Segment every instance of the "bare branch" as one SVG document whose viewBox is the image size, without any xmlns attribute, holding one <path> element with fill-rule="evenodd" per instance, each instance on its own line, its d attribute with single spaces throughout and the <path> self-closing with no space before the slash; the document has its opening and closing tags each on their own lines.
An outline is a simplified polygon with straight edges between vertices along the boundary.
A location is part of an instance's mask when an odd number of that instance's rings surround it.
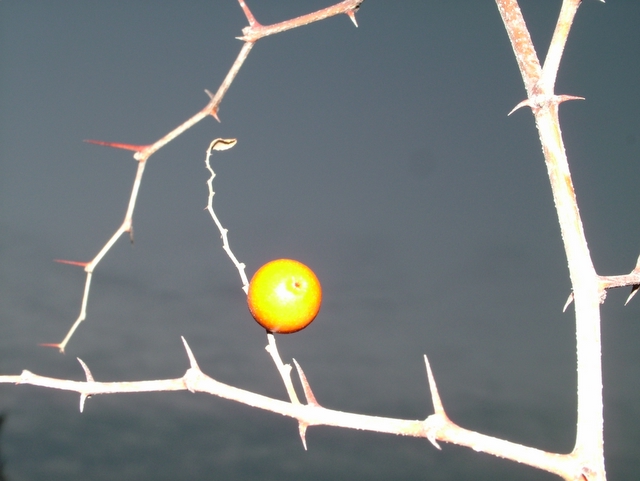
<svg viewBox="0 0 640 481">
<path fill-rule="evenodd" d="M 291 365 L 283 363 L 278 351 L 273 333 L 267 332 L 268 344 L 265 348 L 272 358 L 282 379 L 288 394 L 291 403 L 296 404 L 300 404 L 300 403 L 292 383 L 291 376 Z"/>
<path fill-rule="evenodd" d="M 84 362 L 79 360 L 87 377 L 86 381 L 73 381 L 40 376 L 25 370 L 18 376 L 0 376 L 0 383 L 26 384 L 55 389 L 77 392 L 81 395 L 81 412 L 85 400 L 94 395 L 103 394 L 188 390 L 192 392 L 202 392 L 296 419 L 303 444 L 306 450 L 306 427 L 322 425 L 406 436 L 426 438 L 439 448 L 437 441 L 469 447 L 475 450 L 515 461 L 558 474 L 566 479 L 578 480 L 581 469 L 573 455 L 555 454 L 492 437 L 462 428 L 448 419 L 438 395 L 431 369 L 425 358 L 432 396 L 437 411 L 423 420 L 407 420 L 343 412 L 324 408 L 316 402 L 301 404 L 296 397 L 291 397 L 290 403 L 241 389 L 219 382 L 203 373 L 186 341 L 181 338 L 191 365 L 182 378 L 131 382 L 96 382 Z M 269 339 L 268 351 L 275 352 L 278 360 L 276 364 L 283 364 L 275 348 L 275 342 Z M 303 384 L 309 384 L 303 374 Z"/>
<path fill-rule="evenodd" d="M 563 2 L 554 33 L 544 63 L 542 71 L 542 75 L 539 81 L 541 90 L 548 92 L 553 91 L 561 59 L 571 26 L 581 0 L 572 0 Z"/>
<path fill-rule="evenodd" d="M 604 480 L 603 420 L 600 321 L 601 282 L 594 269 L 584 233 L 561 133 L 558 112 L 558 103 L 575 97 L 554 95 L 553 88 L 561 56 L 579 0 L 564 0 L 544 72 L 544 81 L 540 82 L 541 70 L 529 35 L 516 0 L 496 0 L 514 51 L 527 93 L 528 100 L 523 104 L 532 108 L 545 159 L 569 267 L 576 318 L 578 381 L 578 416 L 576 442 L 573 452 L 582 465 L 582 473 L 589 473 L 589 479 Z"/>
<path fill-rule="evenodd" d="M 524 81 L 526 90 L 529 97 L 534 93 L 534 88 L 538 81 L 541 75 L 541 67 L 527 27 L 518 4 L 517 0 L 496 0 L 497 5 L 504 23 L 508 35 L 511 42 L 522 77 Z"/>
</svg>

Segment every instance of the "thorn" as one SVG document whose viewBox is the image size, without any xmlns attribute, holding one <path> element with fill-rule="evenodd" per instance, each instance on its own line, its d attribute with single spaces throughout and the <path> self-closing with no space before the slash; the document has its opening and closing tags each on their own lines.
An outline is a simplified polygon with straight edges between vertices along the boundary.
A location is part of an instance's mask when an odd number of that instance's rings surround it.
<svg viewBox="0 0 640 481">
<path fill-rule="evenodd" d="M 87 365 L 79 358 L 77 358 L 77 359 L 81 365 L 85 373 L 87 382 L 95 382 L 91 372 L 90 371 Z"/>
<path fill-rule="evenodd" d="M 77 358 L 82 367 L 84 371 L 86 376 L 87 382 L 94 382 L 94 379 L 87 365 L 79 358 Z M 83 412 L 85 403 L 86 400 L 91 397 L 91 394 L 81 393 L 80 399 L 80 403 L 79 408 L 81 413 Z"/>
<path fill-rule="evenodd" d="M 190 364 L 190 368 L 200 370 L 194 355 L 189 346 L 187 342 L 183 336 L 181 336 L 182 341 L 184 345 Z"/>
<path fill-rule="evenodd" d="M 437 416 L 446 420 L 447 416 L 437 389 L 437 387 L 427 356 L 424 354 L 424 359 L 427 372 L 428 381 L 431 394 L 432 402 L 434 409 L 434 416 Z M 430 429 L 427 433 L 427 438 L 439 451 L 441 448 L 437 441 L 437 433 Z"/>
<path fill-rule="evenodd" d="M 240 7 L 241 7 L 251 27 L 256 26 L 261 26 L 260 24 L 255 18 L 249 8 L 243 0 L 239 0 Z"/>
<path fill-rule="evenodd" d="M 80 396 L 79 409 L 81 413 L 83 413 L 84 407 L 86 401 L 90 396 L 83 393 Z"/>
<path fill-rule="evenodd" d="M 70 265 L 85 267 L 90 263 L 88 262 L 84 262 L 74 261 L 59 259 L 54 259 L 54 262 Z"/>
<path fill-rule="evenodd" d="M 632 286 L 632 289 L 627 299 L 624 304 L 626 306 L 635 295 L 638 291 L 640 289 L 640 285 L 637 284 Z"/>
<path fill-rule="evenodd" d="M 516 105 L 508 114 L 508 116 L 509 116 L 517 110 L 523 107 L 531 105 L 529 99 L 525 99 Z"/>
<path fill-rule="evenodd" d="M 424 359 L 427 371 L 428 380 L 429 386 L 431 393 L 432 402 L 434 407 L 435 414 L 447 417 L 440 397 L 437 388 L 435 381 L 428 359 L 426 355 L 424 355 Z"/>
<path fill-rule="evenodd" d="M 539 108 L 550 102 L 556 103 L 556 105 L 569 100 L 585 100 L 584 97 L 575 96 L 569 95 L 555 95 L 550 97 L 543 95 L 536 95 L 532 98 L 528 98 L 524 100 L 518 104 L 509 112 L 508 117 L 517 110 L 525 106 L 527 106 L 533 109 L 535 107 Z"/>
<path fill-rule="evenodd" d="M 435 433 L 432 431 L 431 431 L 427 433 L 427 438 L 432 444 L 433 446 L 439 450 L 442 450 L 441 446 L 438 444 Z"/>
<path fill-rule="evenodd" d="M 105 146 L 127 150 L 129 150 L 137 152 L 141 152 L 150 146 L 148 145 L 138 145 L 109 142 L 87 139 L 83 141 L 85 142 L 93 144 Z"/>
<path fill-rule="evenodd" d="M 558 96 L 554 96 L 554 101 L 559 104 L 560 103 L 567 101 L 574 100 L 585 100 L 585 98 L 584 97 L 568 95 L 560 95 Z"/>
<path fill-rule="evenodd" d="M 217 114 L 218 114 L 218 108 L 216 107 L 211 110 L 210 115 L 212 115 L 220 124 L 221 122 Z M 208 95 L 211 100 L 214 100 L 214 94 L 212 94 L 208 89 L 204 89 L 205 93 Z"/>
<path fill-rule="evenodd" d="M 64 354 L 64 348 L 61 344 L 57 343 L 39 343 L 38 345 L 42 347 L 50 347 L 59 349 L 60 353 Z"/>
<path fill-rule="evenodd" d="M 300 422 L 299 423 L 299 432 L 305 451 L 307 451 L 306 434 L 306 430 L 308 426 L 306 423 Z"/>
<path fill-rule="evenodd" d="M 357 9 L 353 9 L 346 12 L 346 13 L 349 17 L 357 29 L 358 26 L 355 15 L 355 10 Z"/>
<path fill-rule="evenodd" d="M 308 404 L 319 407 L 320 406 L 315 397 L 311 389 L 305 374 L 300 366 L 297 361 L 293 358 L 293 363 L 295 364 L 303 389 L 304 394 Z"/>
<path fill-rule="evenodd" d="M 573 292 L 571 292 L 563 308 L 562 312 L 566 312 L 566 310 L 570 305 L 573 302 L 574 298 Z"/>
</svg>

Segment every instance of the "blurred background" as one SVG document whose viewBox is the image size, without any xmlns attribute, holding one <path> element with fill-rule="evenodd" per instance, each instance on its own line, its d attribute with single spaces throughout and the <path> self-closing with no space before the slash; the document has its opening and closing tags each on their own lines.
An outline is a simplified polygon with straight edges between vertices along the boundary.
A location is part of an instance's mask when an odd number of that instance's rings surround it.
<svg viewBox="0 0 640 481">
<path fill-rule="evenodd" d="M 213 156 L 216 213 L 229 232 L 230 245 L 251 276 L 263 263 L 282 256 L 299 260 L 313 268 L 324 286 L 324 302 L 318 318 L 303 332 L 277 338 L 285 363 L 293 357 L 303 366 L 319 402 L 330 409 L 418 420 L 432 414 L 422 354 L 428 354 L 449 416 L 464 427 L 546 450 L 570 452 L 575 436 L 576 380 L 573 308 L 561 313 L 571 285 L 532 113 L 525 109 L 506 115 L 526 94 L 498 11 L 493 1 L 401 2 L 365 1 L 357 15 L 359 29 L 344 15 L 258 41 L 220 107 L 220 123 L 206 119 L 150 158 L 134 216 L 135 245 L 124 236 L 99 265 L 94 276 L 87 317 L 63 354 L 37 344 L 60 341 L 78 315 L 85 276 L 81 268 L 55 263 L 53 259 L 90 260 L 122 222 L 136 167 L 129 152 L 82 143 L 84 139 L 149 144 L 207 105 L 205 89 L 216 90 L 243 44 L 236 39 L 247 22 L 235 0 L 198 1 L 58 2 L 3 0 L 0 4 L 0 374 L 19 374 L 23 369 L 58 378 L 84 379 L 76 357 L 84 359 L 100 382 L 182 377 L 188 366 L 180 335 L 188 340 L 204 372 L 218 380 L 282 400 L 287 395 L 267 353 L 265 332 L 250 318 L 238 273 L 221 247 L 220 236 L 206 210 L 205 150 L 215 137 L 237 137 L 237 147 Z M 185 392 L 97 396 L 79 414 L 77 394 L 24 386 L 0 385 L 0 411 L 5 415 L 0 447 L 8 480 L 272 480 L 394 479 L 417 480 L 551 480 L 551 475 L 454 446 L 437 451 L 428 441 L 322 427 L 309 428 L 307 453 L 301 446 L 295 421 L 210 396 Z M 628 274 L 640 253 L 640 189 L 640 5 L 639 1 L 584 2 L 578 13 L 561 66 L 556 92 L 587 97 L 561 106 L 562 127 L 592 257 L 599 274 Z M 623 307 L 629 290 L 610 291 L 602 313 L 607 470 L 610 479 L 633 479 L 640 468 L 640 429 L 640 300 Z M 248 1 L 258 21 L 268 25 L 330 5 L 329 0 Z M 561 2 L 520 2 L 540 56 L 544 57 Z"/>
</svg>

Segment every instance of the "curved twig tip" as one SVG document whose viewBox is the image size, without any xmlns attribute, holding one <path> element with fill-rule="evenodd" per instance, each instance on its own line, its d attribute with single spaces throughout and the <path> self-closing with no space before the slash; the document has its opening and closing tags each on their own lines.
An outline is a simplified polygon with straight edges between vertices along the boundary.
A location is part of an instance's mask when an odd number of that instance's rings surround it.
<svg viewBox="0 0 640 481">
<path fill-rule="evenodd" d="M 214 151 L 220 151 L 227 150 L 231 148 L 236 145 L 238 139 L 228 139 L 218 138 L 213 140 L 210 145 L 208 150 L 209 152 Z"/>
</svg>

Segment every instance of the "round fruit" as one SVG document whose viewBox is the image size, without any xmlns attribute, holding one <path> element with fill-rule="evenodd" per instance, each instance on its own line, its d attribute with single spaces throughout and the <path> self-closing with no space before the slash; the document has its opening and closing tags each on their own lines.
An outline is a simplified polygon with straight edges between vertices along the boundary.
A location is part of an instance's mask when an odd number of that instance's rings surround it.
<svg viewBox="0 0 640 481">
<path fill-rule="evenodd" d="M 278 259 L 263 265 L 254 275 L 249 285 L 248 296 L 248 304 L 250 312 L 256 321 L 270 332 L 277 333 L 291 333 L 296 332 L 304 328 L 313 321 L 321 307 L 322 294 L 320 282 L 312 270 L 305 265 L 297 261 L 289 259 Z"/>
</svg>

